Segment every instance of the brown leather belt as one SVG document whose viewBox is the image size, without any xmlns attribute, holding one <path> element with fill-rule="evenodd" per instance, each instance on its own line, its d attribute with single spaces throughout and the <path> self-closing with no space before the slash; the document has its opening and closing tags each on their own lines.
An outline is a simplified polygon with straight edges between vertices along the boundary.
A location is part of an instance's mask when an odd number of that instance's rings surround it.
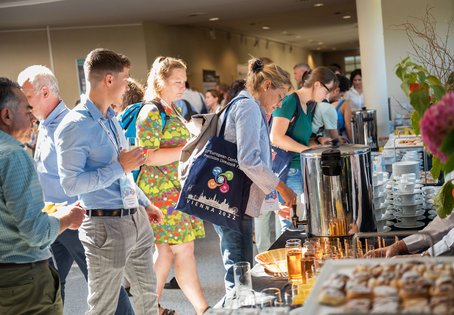
<svg viewBox="0 0 454 315">
<path fill-rule="evenodd" d="M 19 267 L 32 267 L 43 264 L 48 264 L 48 260 L 47 259 L 45 260 L 39 261 L 27 263 L 0 263 L 0 269 L 4 268 Z"/>
<path fill-rule="evenodd" d="M 86 210 L 86 215 L 90 217 L 100 217 L 109 216 L 120 217 L 134 214 L 137 210 L 137 208 L 125 209 L 121 208 L 123 209 L 90 209 Z"/>
</svg>

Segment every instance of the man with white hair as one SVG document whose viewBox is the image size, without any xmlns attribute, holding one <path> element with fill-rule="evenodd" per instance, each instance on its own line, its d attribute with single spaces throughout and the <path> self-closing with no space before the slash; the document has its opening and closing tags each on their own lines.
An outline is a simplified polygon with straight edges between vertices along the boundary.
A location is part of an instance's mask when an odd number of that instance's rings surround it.
<svg viewBox="0 0 454 315">
<path fill-rule="evenodd" d="M 77 201 L 77 197 L 68 197 L 61 186 L 58 171 L 56 147 L 54 135 L 57 128 L 63 119 L 69 112 L 60 96 L 58 81 L 52 71 L 43 65 L 32 65 L 23 70 L 18 77 L 18 82 L 32 108 L 33 115 L 40 121 L 38 136 L 34 158 L 37 165 L 37 169 L 44 196 L 44 201 L 55 203 L 73 203 Z M 62 299 L 65 300 L 65 288 L 66 278 L 74 261 L 75 261 L 87 281 L 88 276 L 86 256 L 77 230 L 66 230 L 56 239 L 51 248 L 60 277 Z M 125 290 L 121 287 L 120 297 L 116 314 L 133 314 L 132 306 Z"/>
<path fill-rule="evenodd" d="M 310 66 L 308 64 L 304 63 L 299 63 L 294 66 L 293 69 L 294 78 L 297 83 L 297 89 L 300 89 L 303 85 L 303 78 L 306 73 L 311 70 Z"/>
</svg>

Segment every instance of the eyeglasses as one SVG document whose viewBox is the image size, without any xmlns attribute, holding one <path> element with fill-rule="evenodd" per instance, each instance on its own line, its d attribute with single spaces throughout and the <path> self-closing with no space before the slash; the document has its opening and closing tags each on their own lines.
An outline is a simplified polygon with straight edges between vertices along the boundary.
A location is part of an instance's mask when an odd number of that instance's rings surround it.
<svg viewBox="0 0 454 315">
<path fill-rule="evenodd" d="M 328 92 L 329 94 L 331 91 L 331 89 L 326 86 L 323 82 L 319 81 L 320 83 Z"/>
</svg>

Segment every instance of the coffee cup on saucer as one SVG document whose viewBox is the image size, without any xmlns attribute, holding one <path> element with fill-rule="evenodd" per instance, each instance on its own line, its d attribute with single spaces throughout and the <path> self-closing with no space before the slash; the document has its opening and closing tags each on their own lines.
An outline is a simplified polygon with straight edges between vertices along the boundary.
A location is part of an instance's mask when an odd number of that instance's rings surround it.
<svg viewBox="0 0 454 315">
<path fill-rule="evenodd" d="M 402 205 L 397 208 L 397 212 L 403 215 L 407 216 L 416 215 L 416 213 L 418 206 L 415 204 L 411 204 L 413 205 Z"/>
<path fill-rule="evenodd" d="M 415 198 L 416 194 L 402 194 L 400 195 L 399 195 L 394 198 L 398 203 L 403 204 L 410 204 L 415 202 Z"/>
</svg>

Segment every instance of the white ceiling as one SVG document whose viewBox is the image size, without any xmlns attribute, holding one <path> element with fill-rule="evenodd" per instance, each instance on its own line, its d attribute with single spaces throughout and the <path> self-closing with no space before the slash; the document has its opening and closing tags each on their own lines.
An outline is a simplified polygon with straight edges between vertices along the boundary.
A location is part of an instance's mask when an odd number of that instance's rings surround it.
<svg viewBox="0 0 454 315">
<path fill-rule="evenodd" d="M 139 23 L 149 21 L 169 25 L 188 25 L 212 28 L 216 30 L 226 30 L 277 41 L 314 50 L 328 51 L 359 48 L 355 0 L 0 0 L 0 30 L 23 29 L 41 27 L 61 27 Z M 208 21 L 214 17 L 218 17 L 219 21 Z M 315 3 L 323 3 L 323 6 L 315 7 Z M 263 30 L 264 25 L 271 29 Z M 348 14 L 351 18 L 343 19 Z"/>
</svg>

